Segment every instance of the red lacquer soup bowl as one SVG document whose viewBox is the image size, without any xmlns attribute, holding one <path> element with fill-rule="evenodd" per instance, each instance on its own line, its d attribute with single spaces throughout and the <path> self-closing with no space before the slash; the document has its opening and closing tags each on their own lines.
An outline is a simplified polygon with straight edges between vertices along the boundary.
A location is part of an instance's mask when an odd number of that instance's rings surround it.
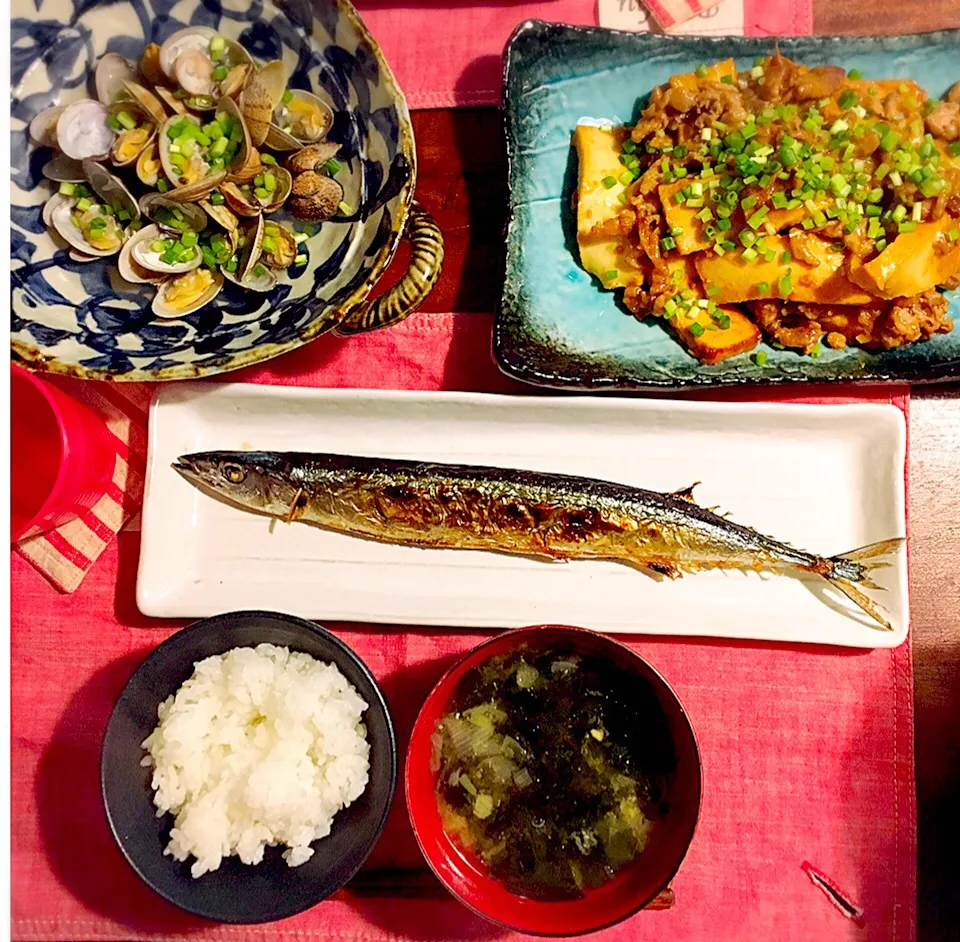
<svg viewBox="0 0 960 942">
<path fill-rule="evenodd" d="M 405 771 L 406 800 L 412 827 L 427 862 L 448 890 L 475 912 L 501 925 L 524 933 L 554 936 L 582 935 L 611 925 L 637 912 L 666 888 L 680 866 L 693 837 L 699 814 L 701 794 L 701 766 L 696 738 L 684 708 L 675 693 L 655 669 L 627 647 L 601 635 L 582 629 L 558 626 L 540 626 L 507 632 L 476 647 L 444 675 L 428 696 L 412 731 Z M 573 900 L 548 901 L 522 896 L 510 891 L 478 857 L 466 850 L 444 830 L 437 799 L 437 771 L 431 769 L 432 736 L 467 673 L 495 656 L 507 654 L 522 645 L 532 653 L 557 650 L 602 658 L 613 669 L 635 676 L 637 684 L 645 684 L 661 710 L 673 748 L 675 767 L 668 779 L 665 816 L 657 819 L 644 851 L 606 883 Z"/>
</svg>

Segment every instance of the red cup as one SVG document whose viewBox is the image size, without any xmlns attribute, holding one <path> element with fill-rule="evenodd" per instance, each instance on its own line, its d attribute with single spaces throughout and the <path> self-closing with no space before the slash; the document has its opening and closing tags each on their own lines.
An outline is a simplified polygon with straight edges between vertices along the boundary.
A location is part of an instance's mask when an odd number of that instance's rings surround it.
<svg viewBox="0 0 960 942">
<path fill-rule="evenodd" d="M 117 453 L 113 437 L 102 417 L 55 386 L 18 366 L 12 364 L 11 383 L 11 541 L 15 542 L 62 525 L 95 505 L 107 491 L 115 470 Z"/>
<path fill-rule="evenodd" d="M 414 834 L 428 864 L 446 888 L 476 913 L 507 928 L 532 935 L 573 936 L 598 931 L 629 917 L 654 899 L 671 882 L 687 852 L 699 818 L 701 794 L 701 769 L 699 751 L 693 730 L 679 698 L 657 671 L 629 648 L 602 635 L 584 629 L 548 625 L 509 631 L 477 646 L 447 672 L 429 694 L 416 721 L 409 742 L 405 771 L 406 803 Z M 444 830 L 436 798 L 437 772 L 430 769 L 431 737 L 465 674 L 495 656 L 506 653 L 523 644 L 538 652 L 558 647 L 601 657 L 650 687 L 666 718 L 678 762 L 669 794 L 670 811 L 658 822 L 646 850 L 607 883 L 586 892 L 580 900 L 544 901 L 513 894 L 475 856 L 467 852 Z"/>
</svg>

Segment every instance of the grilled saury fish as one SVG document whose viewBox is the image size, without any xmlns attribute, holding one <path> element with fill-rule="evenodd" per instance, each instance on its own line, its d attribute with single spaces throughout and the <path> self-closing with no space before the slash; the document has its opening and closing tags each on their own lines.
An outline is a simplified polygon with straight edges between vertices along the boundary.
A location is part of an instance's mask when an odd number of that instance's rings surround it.
<svg viewBox="0 0 960 942">
<path fill-rule="evenodd" d="M 286 519 L 310 522 L 335 531 L 384 542 L 425 547 L 479 549 L 560 559 L 597 558 L 624 561 L 672 578 L 687 572 L 716 568 L 817 574 L 835 586 L 887 631 L 891 626 L 862 589 L 880 589 L 869 577 L 870 570 L 884 566 L 903 540 L 886 540 L 830 558 L 792 548 L 696 504 L 690 488 L 668 494 L 615 483 L 561 474 L 327 454 L 218 451 L 184 455 L 172 466 L 189 481 L 209 489 L 245 509 Z"/>
</svg>

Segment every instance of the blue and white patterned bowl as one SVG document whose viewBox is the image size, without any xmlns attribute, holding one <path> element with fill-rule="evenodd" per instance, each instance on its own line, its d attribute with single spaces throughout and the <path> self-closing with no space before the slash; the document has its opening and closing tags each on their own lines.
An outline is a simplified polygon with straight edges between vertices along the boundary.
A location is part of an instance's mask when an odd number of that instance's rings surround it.
<svg viewBox="0 0 960 942">
<path fill-rule="evenodd" d="M 407 104 L 377 46 L 348 0 L 109 0 L 14 0 L 12 14 L 11 210 L 12 214 L 12 350 L 28 366 L 86 378 L 136 381 L 193 378 L 239 368 L 286 352 L 337 326 L 368 329 L 404 315 L 412 308 L 373 317 L 364 300 L 390 261 L 408 224 L 425 224 L 412 199 L 415 182 L 415 145 Z M 297 279 L 284 278 L 270 294 L 253 294 L 228 284 L 215 302 L 180 320 L 158 320 L 150 313 L 151 286 L 130 285 L 117 275 L 115 260 L 75 263 L 41 222 L 41 207 L 53 189 L 40 172 L 52 152 L 32 145 L 26 131 L 31 118 L 50 106 L 90 95 L 93 70 L 103 53 L 114 52 L 136 61 L 148 41 L 159 43 L 182 26 L 204 24 L 241 43 L 260 61 L 282 58 L 291 77 L 289 85 L 312 90 L 330 103 L 337 117 L 328 138 L 340 144 L 345 202 L 359 208 L 352 216 L 323 224 L 305 246 L 310 262 Z M 404 300 L 422 300 L 438 274 L 438 233 L 433 232 L 433 270 Z"/>
</svg>

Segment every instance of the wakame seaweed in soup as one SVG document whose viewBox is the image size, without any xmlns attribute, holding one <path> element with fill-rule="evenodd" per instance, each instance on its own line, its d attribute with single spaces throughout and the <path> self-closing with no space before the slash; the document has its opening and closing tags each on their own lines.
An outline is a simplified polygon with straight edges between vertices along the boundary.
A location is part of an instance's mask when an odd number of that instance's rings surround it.
<svg viewBox="0 0 960 942">
<path fill-rule="evenodd" d="M 650 685 L 601 658 L 559 648 L 537 653 L 525 647 L 495 658 L 465 674 L 433 737 L 433 764 L 438 773 L 438 800 L 445 829 L 515 893 L 537 899 L 573 899 L 606 882 L 644 850 L 659 818 L 667 812 L 667 785 L 677 762 L 666 718 Z"/>
</svg>

